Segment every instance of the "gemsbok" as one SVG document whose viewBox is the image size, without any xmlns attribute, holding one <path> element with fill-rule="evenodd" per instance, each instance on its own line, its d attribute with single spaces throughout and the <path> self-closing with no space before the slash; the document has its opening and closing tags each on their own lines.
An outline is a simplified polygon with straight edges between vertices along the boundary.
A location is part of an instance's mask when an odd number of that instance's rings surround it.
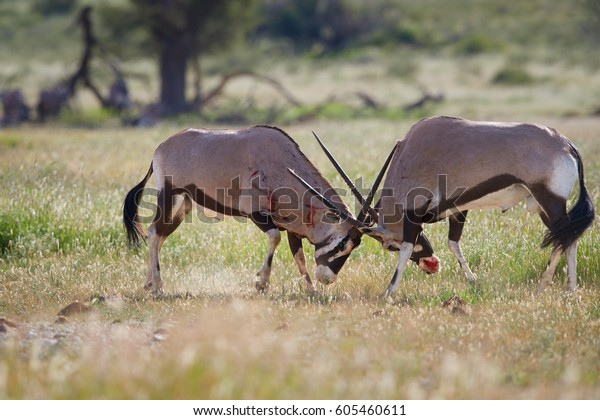
<svg viewBox="0 0 600 420">
<path fill-rule="evenodd" d="M 393 158 L 383 186 L 381 198 L 376 208 L 378 213 L 377 226 L 357 227 L 361 232 L 379 240 L 386 249 L 399 252 L 398 266 L 386 291 L 387 296 L 395 295 L 407 261 L 419 246 L 417 240 L 423 237 L 423 224 L 449 219 L 448 245 L 469 281 L 475 279 L 462 252 L 459 242 L 468 210 L 500 208 L 504 211 L 525 200 L 527 211 L 538 213 L 548 230 L 541 247 L 553 246 L 547 267 L 541 278 L 538 291 L 543 290 L 551 281 L 561 255 L 565 253 L 567 260 L 568 291 L 577 289 L 576 261 L 578 240 L 594 221 L 594 207 L 586 186 L 581 156 L 570 140 L 553 129 L 540 125 L 520 123 L 478 122 L 458 118 L 441 116 L 424 119 L 412 126 L 404 140 L 397 142 Z M 578 180 L 579 196 L 571 209 L 567 212 L 567 201 Z"/>
<path fill-rule="evenodd" d="M 274 253 L 281 239 L 280 230 L 287 231 L 289 245 L 296 264 L 309 289 L 314 288 L 307 270 L 302 244 L 303 237 L 315 245 L 316 279 L 325 284 L 332 283 L 353 249 L 359 246 L 362 234 L 356 228 L 375 213 L 373 209 L 365 207 L 365 215 L 359 220 L 354 219 L 337 193 L 301 151 L 296 142 L 282 130 L 264 125 L 240 130 L 211 130 L 189 129 L 177 133 L 159 145 L 155 152 L 149 169 L 143 180 L 126 194 L 123 210 L 123 219 L 130 245 L 139 245 L 146 232 L 137 213 L 145 186 L 154 171 L 158 194 L 156 215 L 147 233 L 149 248 L 148 272 L 145 287 L 155 294 L 162 294 L 159 254 L 164 241 L 182 222 L 192 208 L 193 202 L 221 214 L 248 218 L 269 236 L 269 250 L 265 261 L 258 274 L 257 289 L 262 290 L 268 287 Z M 335 203 L 335 210 L 323 205 L 322 201 L 306 191 L 287 170 L 288 166 L 321 191 L 329 203 Z"/>
</svg>

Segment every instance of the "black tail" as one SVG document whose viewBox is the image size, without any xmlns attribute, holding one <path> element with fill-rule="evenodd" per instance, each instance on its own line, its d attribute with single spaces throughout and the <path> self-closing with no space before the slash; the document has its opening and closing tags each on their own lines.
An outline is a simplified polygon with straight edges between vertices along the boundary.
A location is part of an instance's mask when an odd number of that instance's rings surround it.
<svg viewBox="0 0 600 420">
<path fill-rule="evenodd" d="M 125 198 L 123 205 L 123 221 L 127 234 L 127 240 L 130 247 L 135 246 L 139 246 L 142 240 L 145 240 L 146 234 L 142 224 L 140 223 L 138 213 L 138 208 L 141 198 L 141 194 L 148 180 L 153 172 L 152 163 L 147 173 L 143 180 L 129 191 Z"/>
<path fill-rule="evenodd" d="M 593 223 L 595 216 L 594 206 L 585 184 L 583 164 L 580 154 L 574 146 L 572 146 L 572 152 L 577 162 L 578 168 L 580 193 L 578 200 L 568 213 L 553 223 L 550 227 L 550 231 L 546 234 L 542 243 L 542 247 L 546 247 L 552 244 L 554 249 L 565 250 L 582 236 L 582 235 Z"/>
</svg>

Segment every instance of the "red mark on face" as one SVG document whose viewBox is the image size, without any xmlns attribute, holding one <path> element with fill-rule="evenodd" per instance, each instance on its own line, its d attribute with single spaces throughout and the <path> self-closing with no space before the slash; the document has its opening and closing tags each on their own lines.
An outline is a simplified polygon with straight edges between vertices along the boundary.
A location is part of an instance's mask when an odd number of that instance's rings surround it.
<svg viewBox="0 0 600 420">
<path fill-rule="evenodd" d="M 438 258 L 434 256 L 430 256 L 432 257 L 423 258 L 420 260 L 419 265 L 420 268 L 429 273 L 436 273 L 439 271 L 440 263 Z"/>
<path fill-rule="evenodd" d="M 258 173 L 258 170 L 256 170 L 251 174 L 251 178 L 255 177 Z"/>
</svg>

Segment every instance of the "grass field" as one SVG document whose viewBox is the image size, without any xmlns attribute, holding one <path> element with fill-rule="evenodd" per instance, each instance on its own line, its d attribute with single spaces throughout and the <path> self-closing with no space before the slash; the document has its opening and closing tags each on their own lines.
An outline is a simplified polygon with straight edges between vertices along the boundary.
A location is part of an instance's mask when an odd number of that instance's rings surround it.
<svg viewBox="0 0 600 420">
<path fill-rule="evenodd" d="M 116 117 L 98 110 L 97 100 L 80 88 L 71 111 L 55 122 L 0 129 L 0 399 L 600 399 L 600 226 L 597 222 L 581 239 L 578 257 L 579 291 L 567 294 L 565 261 L 559 265 L 553 286 L 536 296 L 537 283 L 550 253 L 539 248 L 545 231 L 540 219 L 519 206 L 509 211 L 470 212 L 461 245 L 478 282 L 469 286 L 446 244 L 447 222 L 425 227 L 443 267 L 440 274 L 427 277 L 411 263 L 393 300 L 380 299 L 395 269 L 397 258 L 368 237 L 350 257 L 336 283 L 308 294 L 284 238 L 275 256 L 269 291 L 260 295 L 253 286 L 267 250 L 267 238 L 254 225 L 231 219 L 206 224 L 194 216 L 167 240 L 161 256 L 165 295 L 155 300 L 145 290 L 147 247 L 127 249 L 121 219 L 123 197 L 145 174 L 156 146 L 169 135 L 189 126 L 223 128 L 222 117 L 243 110 L 250 125 L 263 123 L 269 109 L 277 110 L 279 125 L 299 143 L 307 156 L 336 187 L 344 185 L 312 137 L 311 129 L 321 136 L 351 176 L 370 186 L 391 146 L 420 118 L 438 113 L 476 119 L 526 121 L 552 126 L 573 140 L 582 153 L 589 192 L 600 209 L 600 77 L 597 53 L 583 37 L 589 16 L 583 0 L 568 3 L 550 0 L 515 3 L 464 0 L 448 3 L 432 0 L 421 2 L 403 1 L 398 30 L 414 30 L 421 47 L 382 43 L 382 47 L 360 47 L 317 59 L 290 55 L 270 43 L 253 45 L 204 61 L 206 92 L 220 80 L 220 72 L 248 67 L 279 80 L 303 105 L 292 109 L 271 86 L 243 77 L 229 84 L 223 97 L 201 117 L 188 115 L 146 129 L 123 128 Z M 64 29 L 74 20 L 69 15 L 44 18 L 24 12 L 0 18 L 5 36 L 0 43 L 0 88 L 21 87 L 30 105 L 41 88 L 50 86 L 73 72 L 79 54 L 78 39 Z M 155 62 L 136 53 L 123 62 L 134 100 L 144 103 L 154 101 L 158 90 Z M 445 94 L 445 101 L 411 112 L 402 109 L 420 98 L 424 92 Z M 301 117 L 333 94 L 346 100 L 332 104 L 317 118 L 303 122 Z M 369 93 L 382 107 L 377 111 L 360 109 L 353 92 Z M 77 300 L 90 310 L 60 318 L 58 312 Z M 106 86 L 113 73 L 96 67 L 93 78 Z M 457 312 L 442 304 L 455 295 L 467 302 Z M 3 3 L 2 11 L 26 7 L 28 2 Z M 314 272 L 313 248 L 305 242 L 310 272 Z"/>
<path fill-rule="evenodd" d="M 566 294 L 564 264 L 560 266 L 555 284 L 539 297 L 534 295 L 538 278 L 545 266 L 549 251 L 538 248 L 544 231 L 541 221 L 518 207 L 506 213 L 481 212 L 471 215 L 463 239 L 464 252 L 479 280 L 475 286 L 468 286 L 446 245 L 446 222 L 426 227 L 443 267 L 441 274 L 428 277 L 411 265 L 393 302 L 380 299 L 394 270 L 397 255 L 383 251 L 378 243 L 367 238 L 348 261 L 335 285 L 319 287 L 317 295 L 307 294 L 284 240 L 276 254 L 270 291 L 259 295 L 252 286 L 266 251 L 267 239 L 255 226 L 230 219 L 210 225 L 195 218 L 169 238 L 162 254 L 166 296 L 154 300 L 142 288 L 145 278 L 147 248 L 127 250 L 120 220 L 122 197 L 144 174 L 156 144 L 181 127 L 169 122 L 154 129 L 30 127 L 0 131 L 0 316 L 16 323 L 0 333 L 0 398 L 111 398 L 124 399 L 281 398 L 391 399 L 408 398 L 600 398 L 600 259 L 597 252 L 600 231 L 597 224 L 584 236 L 579 249 L 579 292 Z M 413 121 L 360 120 L 356 121 L 319 121 L 285 128 L 334 185 L 343 185 L 311 137 L 310 130 L 317 131 L 353 176 L 364 176 L 368 185 L 394 140 L 406 132 Z M 588 182 L 597 206 L 600 175 L 600 119 L 541 117 L 537 120 L 551 125 L 575 141 L 584 157 Z M 59 310 L 78 299 L 92 309 L 55 324 Z M 455 294 L 468 302 L 464 315 L 453 313 L 441 304 Z M 313 271 L 312 251 L 308 245 L 308 258 Z"/>
</svg>

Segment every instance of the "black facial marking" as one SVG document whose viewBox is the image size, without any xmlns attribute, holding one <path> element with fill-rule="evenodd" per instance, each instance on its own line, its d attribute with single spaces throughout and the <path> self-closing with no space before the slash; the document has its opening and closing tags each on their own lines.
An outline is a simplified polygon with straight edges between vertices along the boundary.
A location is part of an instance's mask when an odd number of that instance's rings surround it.
<svg viewBox="0 0 600 420">
<path fill-rule="evenodd" d="M 431 244 L 425 235 L 421 233 L 417 238 L 415 246 L 420 246 L 423 248 L 419 251 L 413 252 L 410 258 L 413 261 L 418 264 L 419 260 L 422 258 L 432 257 L 433 253 L 433 248 Z"/>
<path fill-rule="evenodd" d="M 349 239 L 353 241 L 353 249 L 359 246 L 361 240 L 360 236 L 353 238 L 350 233 L 342 239 L 336 246 L 336 247 L 327 253 L 321 256 L 316 259 L 316 263 L 319 265 L 324 265 L 330 268 L 334 274 L 338 274 L 341 269 L 345 263 L 350 254 L 351 253 L 346 254 L 334 259 L 333 261 L 328 261 L 337 254 L 345 249 Z M 315 245 L 315 249 L 319 249 L 321 246 L 325 246 L 329 244 L 328 240 L 323 242 Z"/>
<path fill-rule="evenodd" d="M 326 264 L 331 270 L 334 274 L 338 274 L 341 269 L 345 263 L 350 254 L 347 254 L 340 257 L 333 260 L 334 261 L 328 262 Z"/>
</svg>

